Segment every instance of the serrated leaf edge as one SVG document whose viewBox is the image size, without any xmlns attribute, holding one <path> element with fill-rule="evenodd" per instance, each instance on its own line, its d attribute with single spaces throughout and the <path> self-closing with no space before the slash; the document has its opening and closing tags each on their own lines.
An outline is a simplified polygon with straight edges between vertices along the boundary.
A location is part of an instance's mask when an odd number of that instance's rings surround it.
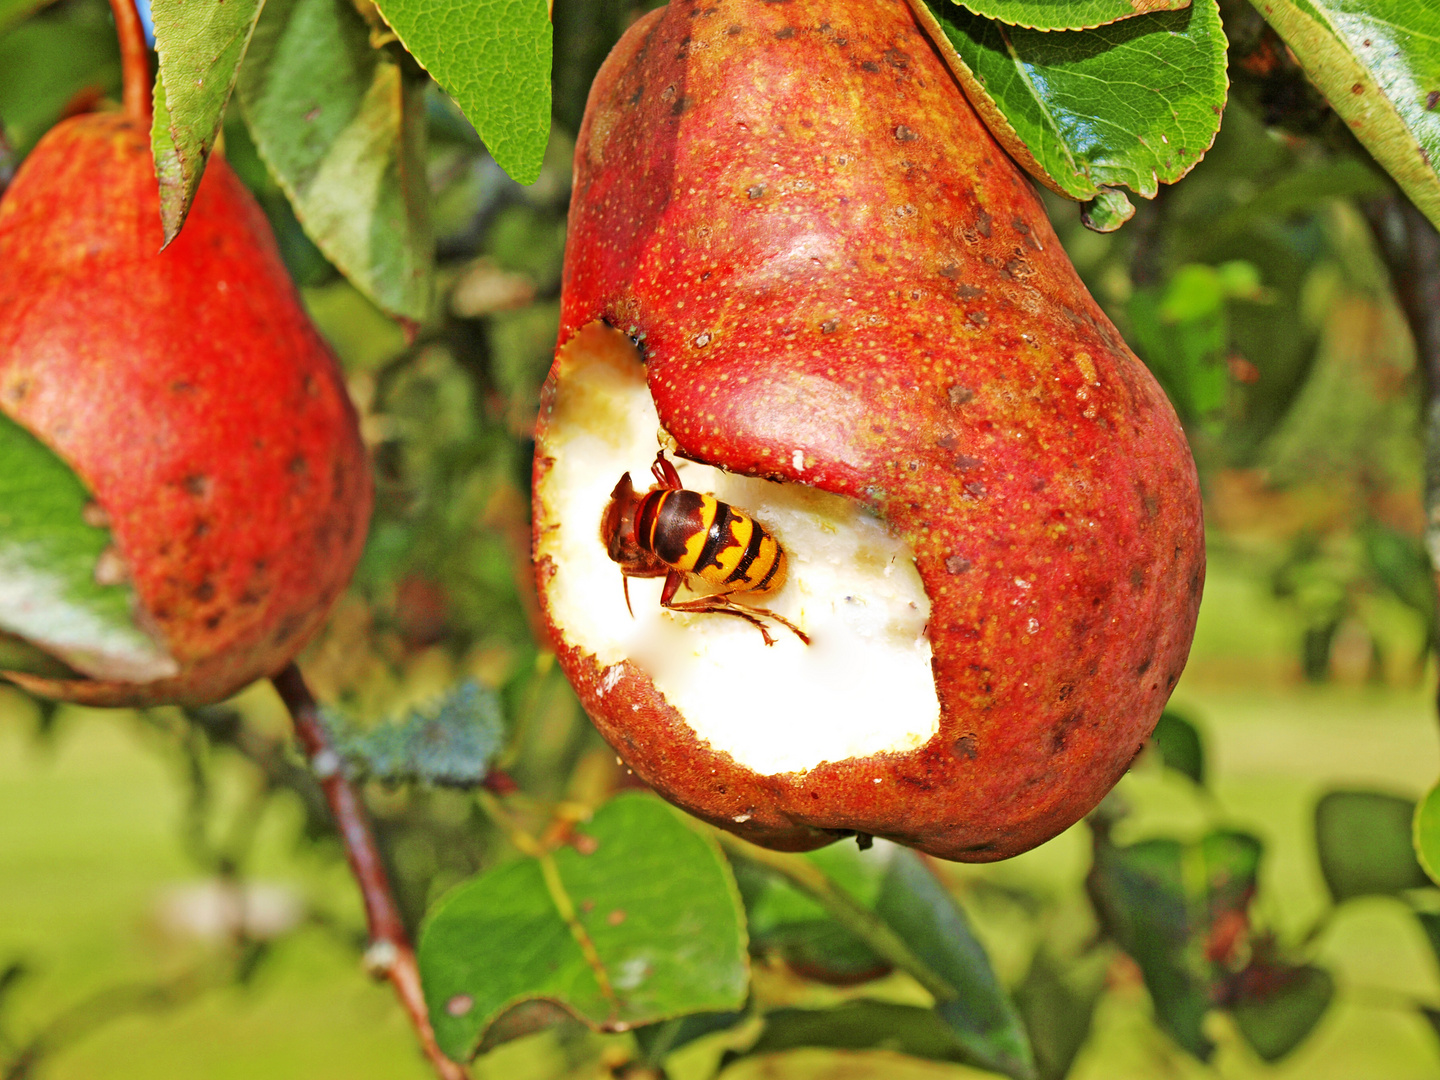
<svg viewBox="0 0 1440 1080">
<path fill-rule="evenodd" d="M 1181 10 L 1192 5 L 1192 0 L 1150 0 L 1147 6 L 1140 7 L 1112 18 L 1093 22 L 1087 21 L 1067 22 L 1063 25 L 1039 25 L 1021 20 L 1007 18 L 990 11 L 981 10 L 973 3 L 966 0 L 951 0 L 956 4 L 976 15 L 1007 26 L 1015 26 L 1043 33 L 1088 30 L 1114 24 L 1136 16 L 1161 11 Z M 1143 4 L 1148 0 L 1139 0 Z"/>
<path fill-rule="evenodd" d="M 979 79 L 960 56 L 925 0 L 907 0 L 917 20 L 954 76 L 973 107 L 1005 151 L 1035 180 L 1054 193 L 1072 201 L 1084 201 L 1095 198 L 1105 188 L 1118 190 L 1123 186 L 1143 198 L 1154 199 L 1160 183 L 1173 184 L 1188 175 L 1213 147 L 1221 126 L 1217 123 L 1208 141 L 1172 180 L 1162 180 L 1152 168 L 1151 183 L 1137 188 L 1130 184 L 1100 183 L 1092 178 L 1088 168 L 1083 169 L 1075 162 L 1068 145 L 1061 141 L 1059 145 L 1072 166 L 1072 175 L 1087 181 L 1088 187 L 1070 190 L 1042 166 Z M 1017 62 L 1017 70 L 1031 89 L 1033 98 L 1048 118 L 1049 111 L 1043 96 L 1034 91 L 1033 84 Z M 1011 25 L 995 19 L 990 19 L 997 27 L 1012 58 L 1017 59 L 1005 28 Z M 1222 67 L 1224 98 L 1219 108 L 1222 112 L 1229 93 L 1228 67 Z M 1159 8 L 1155 11 L 1182 10 L 1195 4 L 1188 3 L 1176 8 Z M 1225 42 L 1223 27 L 1216 26 L 1217 35 Z"/>
</svg>

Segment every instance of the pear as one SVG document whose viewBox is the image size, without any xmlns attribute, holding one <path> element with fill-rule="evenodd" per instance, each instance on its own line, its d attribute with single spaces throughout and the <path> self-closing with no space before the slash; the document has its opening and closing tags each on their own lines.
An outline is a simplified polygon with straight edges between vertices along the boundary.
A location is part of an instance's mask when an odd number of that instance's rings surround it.
<svg viewBox="0 0 1440 1080">
<path fill-rule="evenodd" d="M 37 694 L 93 705 L 199 704 L 218 700 L 283 668 L 315 631 L 350 577 L 364 541 L 373 496 L 368 462 L 337 360 L 304 313 L 259 206 L 219 154 L 211 159 L 184 230 L 164 252 L 148 126 L 140 116 L 100 112 L 70 119 L 49 132 L 25 160 L 0 204 L 0 409 L 55 450 L 88 486 L 114 541 L 97 574 L 131 582 L 139 619 L 173 661 L 173 669 L 138 683 L 93 670 L 76 679 L 48 679 L 12 673 L 7 677 Z"/>
<path fill-rule="evenodd" d="M 634 772 L 668 800 L 737 835 L 778 849 L 805 850 L 847 835 L 887 837 L 944 858 L 982 862 L 1011 856 L 1053 837 L 1094 807 L 1139 753 L 1185 665 L 1205 575 L 1201 509 L 1195 467 L 1173 408 L 1076 276 L 1029 182 L 991 137 L 902 0 L 675 1 L 634 24 L 597 74 L 576 149 L 559 348 L 542 400 L 535 463 L 535 552 L 538 589 L 559 660 L 598 728 Z M 658 576 L 623 579 L 600 531 L 623 473 L 644 493 L 658 449 L 677 465 L 681 487 L 710 495 L 757 520 L 788 555 L 785 586 L 762 599 L 728 598 L 792 622 L 810 642 L 768 620 L 772 646 L 744 618 L 662 608 Z M 682 597 L 711 591 L 694 573 L 683 575 Z"/>
</svg>

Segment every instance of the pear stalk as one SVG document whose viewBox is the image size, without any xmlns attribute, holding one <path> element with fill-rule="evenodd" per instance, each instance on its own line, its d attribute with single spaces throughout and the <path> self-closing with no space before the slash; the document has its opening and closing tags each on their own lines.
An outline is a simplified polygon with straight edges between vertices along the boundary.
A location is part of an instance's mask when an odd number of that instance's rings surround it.
<svg viewBox="0 0 1440 1080">
<path fill-rule="evenodd" d="M 143 24 L 135 0 L 110 0 L 120 47 L 122 71 L 122 99 L 125 112 L 137 121 L 150 125 L 152 114 L 152 82 L 149 48 Z"/>
</svg>

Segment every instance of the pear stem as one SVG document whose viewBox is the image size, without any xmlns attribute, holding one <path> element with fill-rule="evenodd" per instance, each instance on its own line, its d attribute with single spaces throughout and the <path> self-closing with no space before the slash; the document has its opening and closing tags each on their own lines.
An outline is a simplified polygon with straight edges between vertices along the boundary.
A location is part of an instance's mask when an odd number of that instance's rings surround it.
<svg viewBox="0 0 1440 1080">
<path fill-rule="evenodd" d="M 122 74 L 122 99 L 125 112 L 133 119 L 148 126 L 152 115 L 152 80 L 150 64 L 150 52 L 143 25 L 135 0 L 110 0 L 120 47 Z"/>
<path fill-rule="evenodd" d="M 418 1035 L 421 1046 L 441 1080 L 466 1080 L 465 1068 L 449 1058 L 438 1048 L 422 991 L 414 949 L 411 945 L 361 796 L 345 774 L 343 764 L 320 717 L 318 707 L 298 667 L 293 662 L 271 680 L 291 716 L 296 736 L 324 793 L 333 816 L 353 874 L 361 890 L 369 931 L 366 964 L 377 977 L 389 978 Z"/>
</svg>

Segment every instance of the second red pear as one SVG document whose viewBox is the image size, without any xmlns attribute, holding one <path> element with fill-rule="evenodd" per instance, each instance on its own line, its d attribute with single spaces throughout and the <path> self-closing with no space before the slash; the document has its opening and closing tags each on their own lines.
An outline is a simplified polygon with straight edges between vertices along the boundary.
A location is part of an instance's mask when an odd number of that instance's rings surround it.
<svg viewBox="0 0 1440 1080">
<path fill-rule="evenodd" d="M 47 134 L 25 161 L 0 204 L 0 409 L 56 450 L 89 487 L 114 539 L 114 558 L 96 572 L 131 582 L 140 608 L 136 614 L 174 664 L 147 677 L 92 667 L 70 681 L 11 674 L 10 678 L 38 694 L 95 705 L 196 704 L 218 700 L 283 668 L 319 626 L 347 582 L 363 547 L 372 499 L 369 464 L 336 358 L 308 319 L 282 262 L 263 212 L 220 155 L 211 159 L 184 230 L 164 252 L 148 125 L 129 115 L 99 113 L 69 119 Z"/>
</svg>

